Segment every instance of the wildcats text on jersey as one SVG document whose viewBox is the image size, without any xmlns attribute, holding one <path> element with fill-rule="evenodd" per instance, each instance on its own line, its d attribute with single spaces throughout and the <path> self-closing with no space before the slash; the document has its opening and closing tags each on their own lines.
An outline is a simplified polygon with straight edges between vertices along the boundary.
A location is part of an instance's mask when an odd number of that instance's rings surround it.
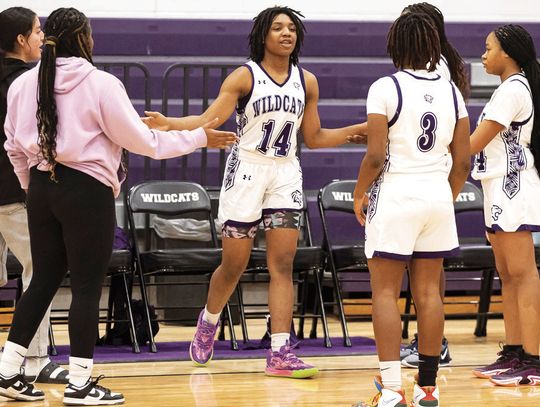
<svg viewBox="0 0 540 407">
<path fill-rule="evenodd" d="M 254 117 L 258 117 L 261 113 L 276 112 L 287 112 L 292 114 L 296 114 L 299 119 L 303 114 L 305 105 L 300 99 L 292 96 L 284 95 L 270 95 L 259 98 L 252 103 L 254 113 Z"/>
</svg>

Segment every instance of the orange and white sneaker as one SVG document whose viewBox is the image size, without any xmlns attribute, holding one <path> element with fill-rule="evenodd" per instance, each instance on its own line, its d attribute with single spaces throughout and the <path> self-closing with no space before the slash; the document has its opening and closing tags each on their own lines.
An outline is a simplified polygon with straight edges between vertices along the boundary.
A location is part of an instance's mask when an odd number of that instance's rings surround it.
<svg viewBox="0 0 540 407">
<path fill-rule="evenodd" d="M 381 382 L 380 376 L 376 376 L 374 380 L 376 388 L 379 392 L 368 402 L 361 402 L 355 405 L 355 407 L 407 407 L 407 403 L 405 397 L 404 391 L 402 390 L 397 391 L 389 389 L 384 388 Z"/>
<path fill-rule="evenodd" d="M 415 383 L 413 393 L 413 399 L 410 406 L 413 407 L 439 407 L 439 391 L 437 386 L 428 386 L 422 387 Z"/>
</svg>

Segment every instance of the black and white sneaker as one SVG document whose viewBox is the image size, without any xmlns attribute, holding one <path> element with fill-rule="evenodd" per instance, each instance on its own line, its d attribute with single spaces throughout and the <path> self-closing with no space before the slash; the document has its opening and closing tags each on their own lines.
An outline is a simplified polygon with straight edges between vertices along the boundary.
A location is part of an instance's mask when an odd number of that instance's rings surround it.
<svg viewBox="0 0 540 407">
<path fill-rule="evenodd" d="M 115 393 L 108 389 L 97 384 L 104 376 L 100 376 L 92 381 L 91 377 L 83 387 L 78 387 L 70 383 L 66 387 L 63 400 L 64 405 L 83 406 L 106 405 L 110 405 L 123 404 L 125 400 L 123 395 L 120 393 Z"/>
<path fill-rule="evenodd" d="M 6 378 L 0 375 L 0 395 L 11 399 L 23 401 L 37 401 L 44 400 L 45 396 L 44 392 L 34 388 L 33 384 L 27 382 L 22 374 L 17 374 L 10 378 Z"/>
</svg>

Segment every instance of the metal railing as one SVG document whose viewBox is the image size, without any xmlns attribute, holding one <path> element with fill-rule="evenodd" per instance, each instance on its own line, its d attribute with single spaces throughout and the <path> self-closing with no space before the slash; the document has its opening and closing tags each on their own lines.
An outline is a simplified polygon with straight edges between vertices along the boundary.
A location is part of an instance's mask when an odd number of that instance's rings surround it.
<svg viewBox="0 0 540 407">
<path fill-rule="evenodd" d="M 162 113 L 167 116 L 176 114 L 183 117 L 193 114 L 195 102 L 200 100 L 200 111 L 195 114 L 203 113 L 210 104 L 211 99 L 217 96 L 219 87 L 226 77 L 238 65 L 226 64 L 186 64 L 181 63 L 170 66 L 164 73 L 162 84 Z M 224 150 L 219 150 L 219 162 L 216 180 L 209 180 L 208 171 L 208 157 L 209 153 L 207 148 L 203 148 L 200 155 L 200 167 L 199 179 L 189 179 L 188 170 L 189 162 L 193 160 L 187 155 L 181 157 L 180 179 L 198 182 L 203 186 L 212 185 L 221 185 L 225 164 L 225 158 L 226 154 Z M 161 160 L 160 177 L 165 180 L 167 173 L 167 160 Z M 182 111 L 173 113 L 174 101 L 181 101 Z M 174 78 L 180 76 L 181 83 L 174 84 Z M 232 130 L 230 122 L 223 126 Z M 201 99 L 192 98 L 194 94 Z M 199 89 L 194 89 L 194 85 L 198 85 Z M 203 74 L 199 79 L 196 74 Z"/>
</svg>

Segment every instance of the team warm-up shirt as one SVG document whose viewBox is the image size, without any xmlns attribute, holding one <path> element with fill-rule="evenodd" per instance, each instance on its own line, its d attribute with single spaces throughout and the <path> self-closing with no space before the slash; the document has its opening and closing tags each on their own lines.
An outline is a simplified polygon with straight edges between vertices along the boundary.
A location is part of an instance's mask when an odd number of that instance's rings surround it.
<svg viewBox="0 0 540 407">
<path fill-rule="evenodd" d="M 505 188 L 519 188 L 514 181 L 519 176 L 519 172 L 534 167 L 534 159 L 529 147 L 531 139 L 534 117 L 534 112 L 529 83 L 523 74 L 516 74 L 509 77 L 496 89 L 479 118 L 478 125 L 483 120 L 492 120 L 502 125 L 506 128 L 496 135 L 494 139 L 489 142 L 485 149 L 476 155 L 472 177 L 476 179 L 496 178 L 503 176 L 507 177 Z"/>
<path fill-rule="evenodd" d="M 303 74 L 301 68 L 291 64 L 289 70 L 289 75 L 283 84 L 278 84 L 267 74 L 262 66 L 250 60 L 244 65 L 251 71 L 253 82 L 251 92 L 239 101 L 237 108 L 237 124 L 239 140 L 237 147 L 242 158 L 242 153 L 254 154 L 256 156 L 278 159 L 294 157 L 296 153 L 297 135 L 301 124 L 305 106 L 305 90 Z"/>
<path fill-rule="evenodd" d="M 468 116 L 463 98 L 453 83 L 435 73 L 431 73 L 426 70 L 404 70 L 390 76 L 379 79 L 370 88 L 367 101 L 367 114 L 384 114 L 388 119 L 389 130 L 388 137 L 386 173 L 403 174 L 448 174 L 452 164 L 452 159 L 448 147 L 452 140 L 455 126 L 458 119 Z"/>
</svg>

